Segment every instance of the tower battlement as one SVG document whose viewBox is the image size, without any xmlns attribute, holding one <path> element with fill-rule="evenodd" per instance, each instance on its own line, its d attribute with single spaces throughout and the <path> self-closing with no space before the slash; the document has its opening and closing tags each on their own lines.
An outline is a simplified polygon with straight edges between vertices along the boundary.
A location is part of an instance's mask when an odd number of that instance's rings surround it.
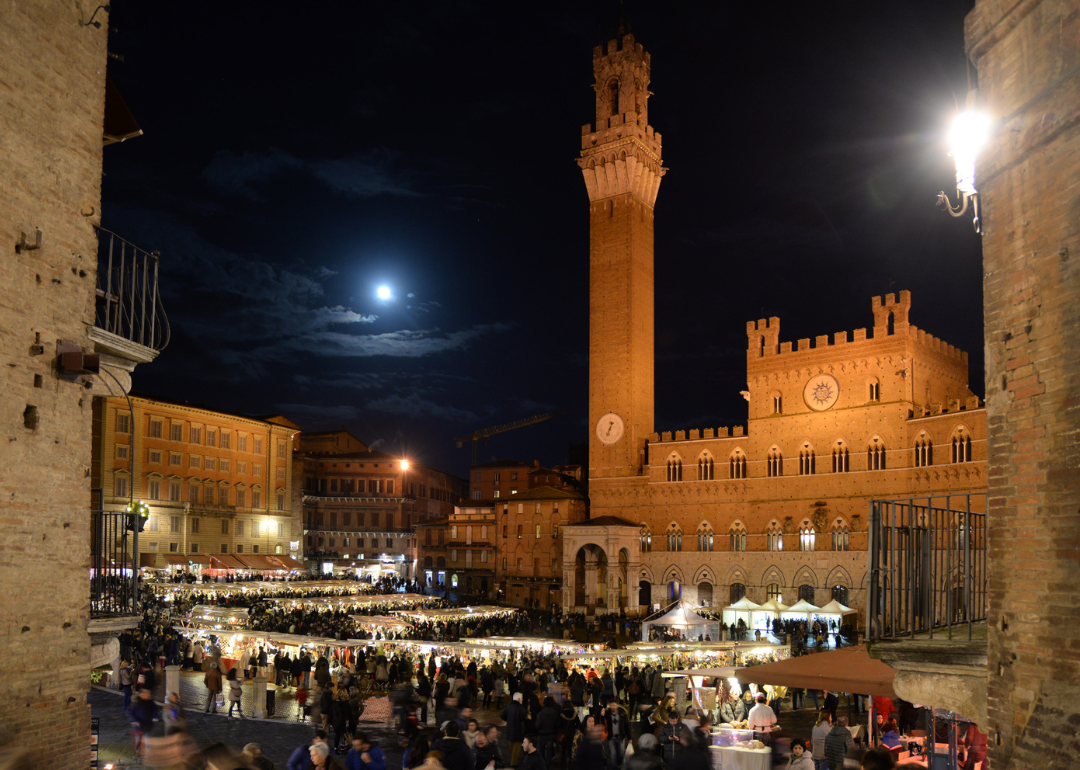
<svg viewBox="0 0 1080 770">
<path fill-rule="evenodd" d="M 864 344 L 869 340 L 878 340 L 888 337 L 906 337 L 928 350 L 966 365 L 969 354 L 909 323 L 911 300 L 910 292 L 905 290 L 895 294 L 872 297 L 872 309 L 874 316 L 874 325 L 869 336 L 866 328 L 855 329 L 850 334 L 846 331 L 838 332 L 833 335 L 819 335 L 812 340 L 808 338 L 784 342 L 779 342 L 779 319 L 775 317 L 746 322 L 748 340 L 747 359 L 753 359 L 776 355 L 800 355 L 812 350 L 856 344 Z"/>
</svg>

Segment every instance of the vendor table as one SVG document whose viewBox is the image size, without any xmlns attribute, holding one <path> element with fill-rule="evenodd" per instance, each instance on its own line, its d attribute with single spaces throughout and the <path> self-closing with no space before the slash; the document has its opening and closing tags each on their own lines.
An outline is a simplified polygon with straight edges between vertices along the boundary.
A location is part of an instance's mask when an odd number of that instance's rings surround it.
<svg viewBox="0 0 1080 770">
<path fill-rule="evenodd" d="M 771 758 L 772 752 L 769 747 L 754 749 L 738 747 L 732 747 L 710 746 L 713 759 L 713 768 L 717 767 L 716 758 L 720 758 L 720 766 L 725 770 L 771 770 Z"/>
</svg>

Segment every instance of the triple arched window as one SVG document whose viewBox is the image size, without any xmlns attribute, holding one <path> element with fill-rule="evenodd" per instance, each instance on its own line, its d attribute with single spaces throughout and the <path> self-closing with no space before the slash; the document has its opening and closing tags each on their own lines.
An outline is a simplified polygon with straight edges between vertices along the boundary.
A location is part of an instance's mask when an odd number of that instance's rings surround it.
<svg viewBox="0 0 1080 770">
<path fill-rule="evenodd" d="M 780 525 L 774 521 L 769 526 L 766 532 L 767 542 L 767 547 L 769 551 L 783 551 L 783 534 Z"/>
<path fill-rule="evenodd" d="M 713 480 L 714 476 L 714 462 L 712 457 L 707 454 L 705 454 L 698 458 L 698 480 Z"/>
<path fill-rule="evenodd" d="M 839 518 L 835 523 L 832 529 L 832 551 L 848 551 L 850 542 L 850 532 L 848 526 Z"/>
<path fill-rule="evenodd" d="M 884 470 L 886 467 L 886 452 L 884 444 L 879 437 L 874 437 L 868 445 L 867 454 L 867 470 Z"/>
<path fill-rule="evenodd" d="M 923 433 L 916 439 L 914 450 L 914 465 L 917 467 L 929 466 L 933 464 L 933 445 L 930 438 L 927 434 Z"/>
<path fill-rule="evenodd" d="M 652 548 L 652 543 L 651 532 L 648 527 L 643 527 L 640 534 L 641 548 L 642 552 L 651 552 Z"/>
<path fill-rule="evenodd" d="M 815 464 L 815 455 L 813 449 L 808 445 L 804 445 L 800 451 L 799 460 L 799 475 L 810 475 L 814 474 L 816 469 Z"/>
<path fill-rule="evenodd" d="M 847 448 L 842 441 L 838 441 L 834 447 L 832 453 L 832 473 L 841 473 L 848 472 L 849 468 L 849 453 Z"/>
<path fill-rule="evenodd" d="M 698 551 L 711 552 L 714 550 L 714 533 L 710 525 L 704 523 L 699 526 L 697 534 L 698 540 Z"/>
<path fill-rule="evenodd" d="M 747 533 L 742 523 L 736 522 L 732 527 L 729 534 L 731 551 L 747 551 Z"/>
<path fill-rule="evenodd" d="M 799 551 L 814 551 L 816 542 L 816 532 L 813 526 L 806 520 L 799 530 Z"/>
<path fill-rule="evenodd" d="M 732 479 L 742 479 L 746 478 L 746 469 L 747 463 L 745 455 L 739 450 L 735 450 L 731 455 L 729 460 L 730 468 L 730 473 L 729 477 Z"/>
<path fill-rule="evenodd" d="M 677 552 L 682 551 L 682 533 L 678 526 L 674 524 L 669 526 L 667 533 L 667 551 Z"/>
<path fill-rule="evenodd" d="M 667 482 L 682 481 L 682 463 L 680 458 L 674 456 L 667 461 Z"/>
<path fill-rule="evenodd" d="M 778 477 L 783 476 L 783 456 L 779 449 L 775 447 L 769 451 L 767 458 L 767 475 L 770 477 Z"/>
<path fill-rule="evenodd" d="M 972 456 L 971 451 L 971 438 L 967 431 L 963 428 L 959 428 L 954 433 L 951 440 L 952 458 L 952 463 L 962 463 L 971 461 Z"/>
</svg>

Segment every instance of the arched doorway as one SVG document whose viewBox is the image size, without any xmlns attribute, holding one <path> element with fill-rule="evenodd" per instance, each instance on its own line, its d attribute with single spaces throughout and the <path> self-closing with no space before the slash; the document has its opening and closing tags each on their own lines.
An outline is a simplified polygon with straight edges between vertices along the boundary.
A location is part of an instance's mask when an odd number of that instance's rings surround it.
<svg viewBox="0 0 1080 770">
<path fill-rule="evenodd" d="M 642 579 L 639 584 L 639 597 L 638 604 L 647 608 L 651 607 L 652 601 L 652 591 L 651 582 Z"/>
<path fill-rule="evenodd" d="M 592 543 L 580 548 L 575 556 L 574 585 L 574 601 L 576 606 L 593 607 L 608 607 L 608 558 L 603 549 Z"/>
<path fill-rule="evenodd" d="M 668 593 L 668 599 L 669 603 L 675 602 L 681 599 L 682 585 L 676 580 L 671 580 L 668 585 L 669 590 Z"/>
<path fill-rule="evenodd" d="M 711 583 L 703 582 L 698 585 L 698 603 L 707 607 L 712 606 L 713 596 L 713 587 Z"/>
<path fill-rule="evenodd" d="M 734 604 L 744 597 L 746 594 L 746 586 L 741 583 L 731 583 L 729 591 L 729 604 Z"/>
</svg>

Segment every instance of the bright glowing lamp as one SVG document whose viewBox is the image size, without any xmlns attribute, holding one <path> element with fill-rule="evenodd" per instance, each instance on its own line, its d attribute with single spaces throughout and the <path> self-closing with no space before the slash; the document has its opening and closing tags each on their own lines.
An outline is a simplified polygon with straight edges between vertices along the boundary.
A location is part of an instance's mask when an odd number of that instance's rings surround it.
<svg viewBox="0 0 1080 770">
<path fill-rule="evenodd" d="M 969 92 L 965 109 L 956 115 L 949 131 L 950 154 L 954 160 L 956 172 L 956 188 L 962 200 L 954 207 L 945 192 L 939 192 L 938 205 L 942 207 L 953 217 L 959 217 L 966 212 L 970 203 L 973 210 L 975 232 L 981 233 L 981 224 L 978 203 L 978 191 L 976 187 L 976 161 L 979 153 L 989 141 L 992 130 L 992 121 L 988 115 L 975 109 L 976 91 Z"/>
<path fill-rule="evenodd" d="M 401 459 L 400 466 L 401 470 L 406 471 L 409 469 L 410 464 L 407 459 Z"/>
<path fill-rule="evenodd" d="M 391 289 L 387 286 L 383 285 L 378 287 L 377 291 L 377 295 L 378 299 L 383 300 L 389 300 L 391 297 Z"/>
</svg>

